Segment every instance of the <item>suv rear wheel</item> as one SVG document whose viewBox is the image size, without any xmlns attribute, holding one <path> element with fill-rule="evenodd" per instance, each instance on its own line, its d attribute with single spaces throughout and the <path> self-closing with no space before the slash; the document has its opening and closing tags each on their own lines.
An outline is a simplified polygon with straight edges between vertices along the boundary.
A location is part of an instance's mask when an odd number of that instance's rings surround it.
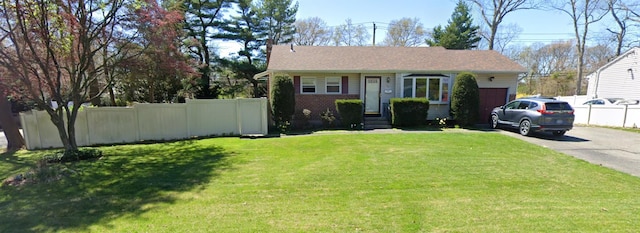
<svg viewBox="0 0 640 233">
<path fill-rule="evenodd" d="M 530 134 L 531 126 L 531 122 L 528 120 L 522 120 L 519 125 L 519 131 L 521 135 L 526 136 Z"/>
</svg>

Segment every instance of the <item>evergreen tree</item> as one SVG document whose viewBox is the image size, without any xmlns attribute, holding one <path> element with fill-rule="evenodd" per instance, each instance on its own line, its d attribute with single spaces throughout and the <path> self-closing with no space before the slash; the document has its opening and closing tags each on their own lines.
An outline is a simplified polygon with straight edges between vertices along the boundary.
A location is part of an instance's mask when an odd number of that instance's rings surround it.
<svg viewBox="0 0 640 233">
<path fill-rule="evenodd" d="M 293 82 L 290 77 L 279 76 L 275 76 L 273 82 L 271 97 L 271 106 L 273 113 L 273 117 L 276 124 L 282 131 L 286 131 L 289 125 L 293 115 L 295 111 L 295 90 Z"/>
<path fill-rule="evenodd" d="M 258 12 L 260 9 L 253 5 L 251 0 L 239 0 L 237 4 L 238 11 L 236 16 L 226 22 L 222 28 L 225 32 L 218 37 L 223 39 L 236 41 L 242 45 L 236 56 L 219 60 L 222 66 L 228 68 L 233 74 L 233 78 L 246 80 L 252 85 L 253 89 L 252 93 L 253 97 L 259 97 L 267 93 L 261 93 L 258 80 L 254 79 L 254 75 L 259 73 L 265 70 L 265 54 L 260 48 L 266 44 L 267 28 L 265 22 L 259 19 Z"/>
<path fill-rule="evenodd" d="M 258 17 L 263 20 L 267 28 L 267 38 L 275 45 L 288 43 L 292 41 L 295 33 L 295 24 L 298 7 L 298 3 L 292 4 L 292 0 L 262 0 L 257 6 L 259 10 Z"/>
<path fill-rule="evenodd" d="M 467 72 L 462 72 L 457 75 L 454 83 L 450 110 L 451 114 L 460 126 L 471 126 L 476 123 L 476 122 L 479 117 L 479 105 L 480 103 L 479 90 L 476 79 L 474 74 Z"/>
<path fill-rule="evenodd" d="M 478 35 L 479 26 L 473 26 L 473 20 L 469 13 L 470 9 L 468 5 L 461 0 L 459 0 L 455 9 L 451 16 L 451 18 L 448 22 L 449 24 L 444 28 L 439 25 L 433 29 L 432 39 L 427 39 L 426 42 L 429 46 L 441 46 L 450 49 L 458 49 L 460 50 L 476 48 L 478 43 L 482 39 Z"/>
<path fill-rule="evenodd" d="M 213 70 L 212 63 L 215 59 L 215 54 L 212 47 L 213 41 L 221 29 L 223 12 L 231 6 L 231 0 L 186 0 L 183 2 L 185 11 L 185 19 L 184 28 L 187 34 L 187 47 L 193 58 L 199 61 L 198 70 L 200 76 L 196 83 L 195 98 L 216 98 L 217 94 L 215 90 L 210 87 L 210 77 Z"/>
</svg>

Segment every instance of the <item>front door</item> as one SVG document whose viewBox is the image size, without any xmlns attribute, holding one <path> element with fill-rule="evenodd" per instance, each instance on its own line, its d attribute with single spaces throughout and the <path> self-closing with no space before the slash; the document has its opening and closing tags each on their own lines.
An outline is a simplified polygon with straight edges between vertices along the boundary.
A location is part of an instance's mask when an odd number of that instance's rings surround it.
<svg viewBox="0 0 640 233">
<path fill-rule="evenodd" d="M 380 114 L 380 87 L 381 77 L 365 77 L 365 114 Z"/>
</svg>

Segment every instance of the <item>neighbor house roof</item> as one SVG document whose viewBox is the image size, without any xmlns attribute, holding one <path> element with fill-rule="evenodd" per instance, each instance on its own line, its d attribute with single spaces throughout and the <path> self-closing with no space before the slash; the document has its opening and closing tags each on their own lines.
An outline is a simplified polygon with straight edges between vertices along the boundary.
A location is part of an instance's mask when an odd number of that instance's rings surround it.
<svg viewBox="0 0 640 233">
<path fill-rule="evenodd" d="M 361 46 L 354 47 L 350 46 L 293 46 L 293 51 L 289 45 L 275 45 L 272 49 L 268 66 L 268 71 L 327 72 L 358 72 L 362 71 L 373 72 L 454 72 L 466 71 L 482 73 L 522 73 L 527 71 L 524 67 L 495 51 L 487 50 L 449 50 L 442 47 L 383 47 Z"/>
</svg>

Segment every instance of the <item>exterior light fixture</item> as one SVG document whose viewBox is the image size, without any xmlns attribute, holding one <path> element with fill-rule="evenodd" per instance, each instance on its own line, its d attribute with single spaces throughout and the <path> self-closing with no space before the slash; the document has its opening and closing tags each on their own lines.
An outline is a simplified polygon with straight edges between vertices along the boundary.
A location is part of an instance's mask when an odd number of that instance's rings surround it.
<svg viewBox="0 0 640 233">
<path fill-rule="evenodd" d="M 495 78 L 496 77 L 492 76 L 487 79 L 491 82 L 495 79 Z"/>
<path fill-rule="evenodd" d="M 387 77 L 386 80 L 387 83 L 390 83 L 390 77 Z"/>
</svg>

